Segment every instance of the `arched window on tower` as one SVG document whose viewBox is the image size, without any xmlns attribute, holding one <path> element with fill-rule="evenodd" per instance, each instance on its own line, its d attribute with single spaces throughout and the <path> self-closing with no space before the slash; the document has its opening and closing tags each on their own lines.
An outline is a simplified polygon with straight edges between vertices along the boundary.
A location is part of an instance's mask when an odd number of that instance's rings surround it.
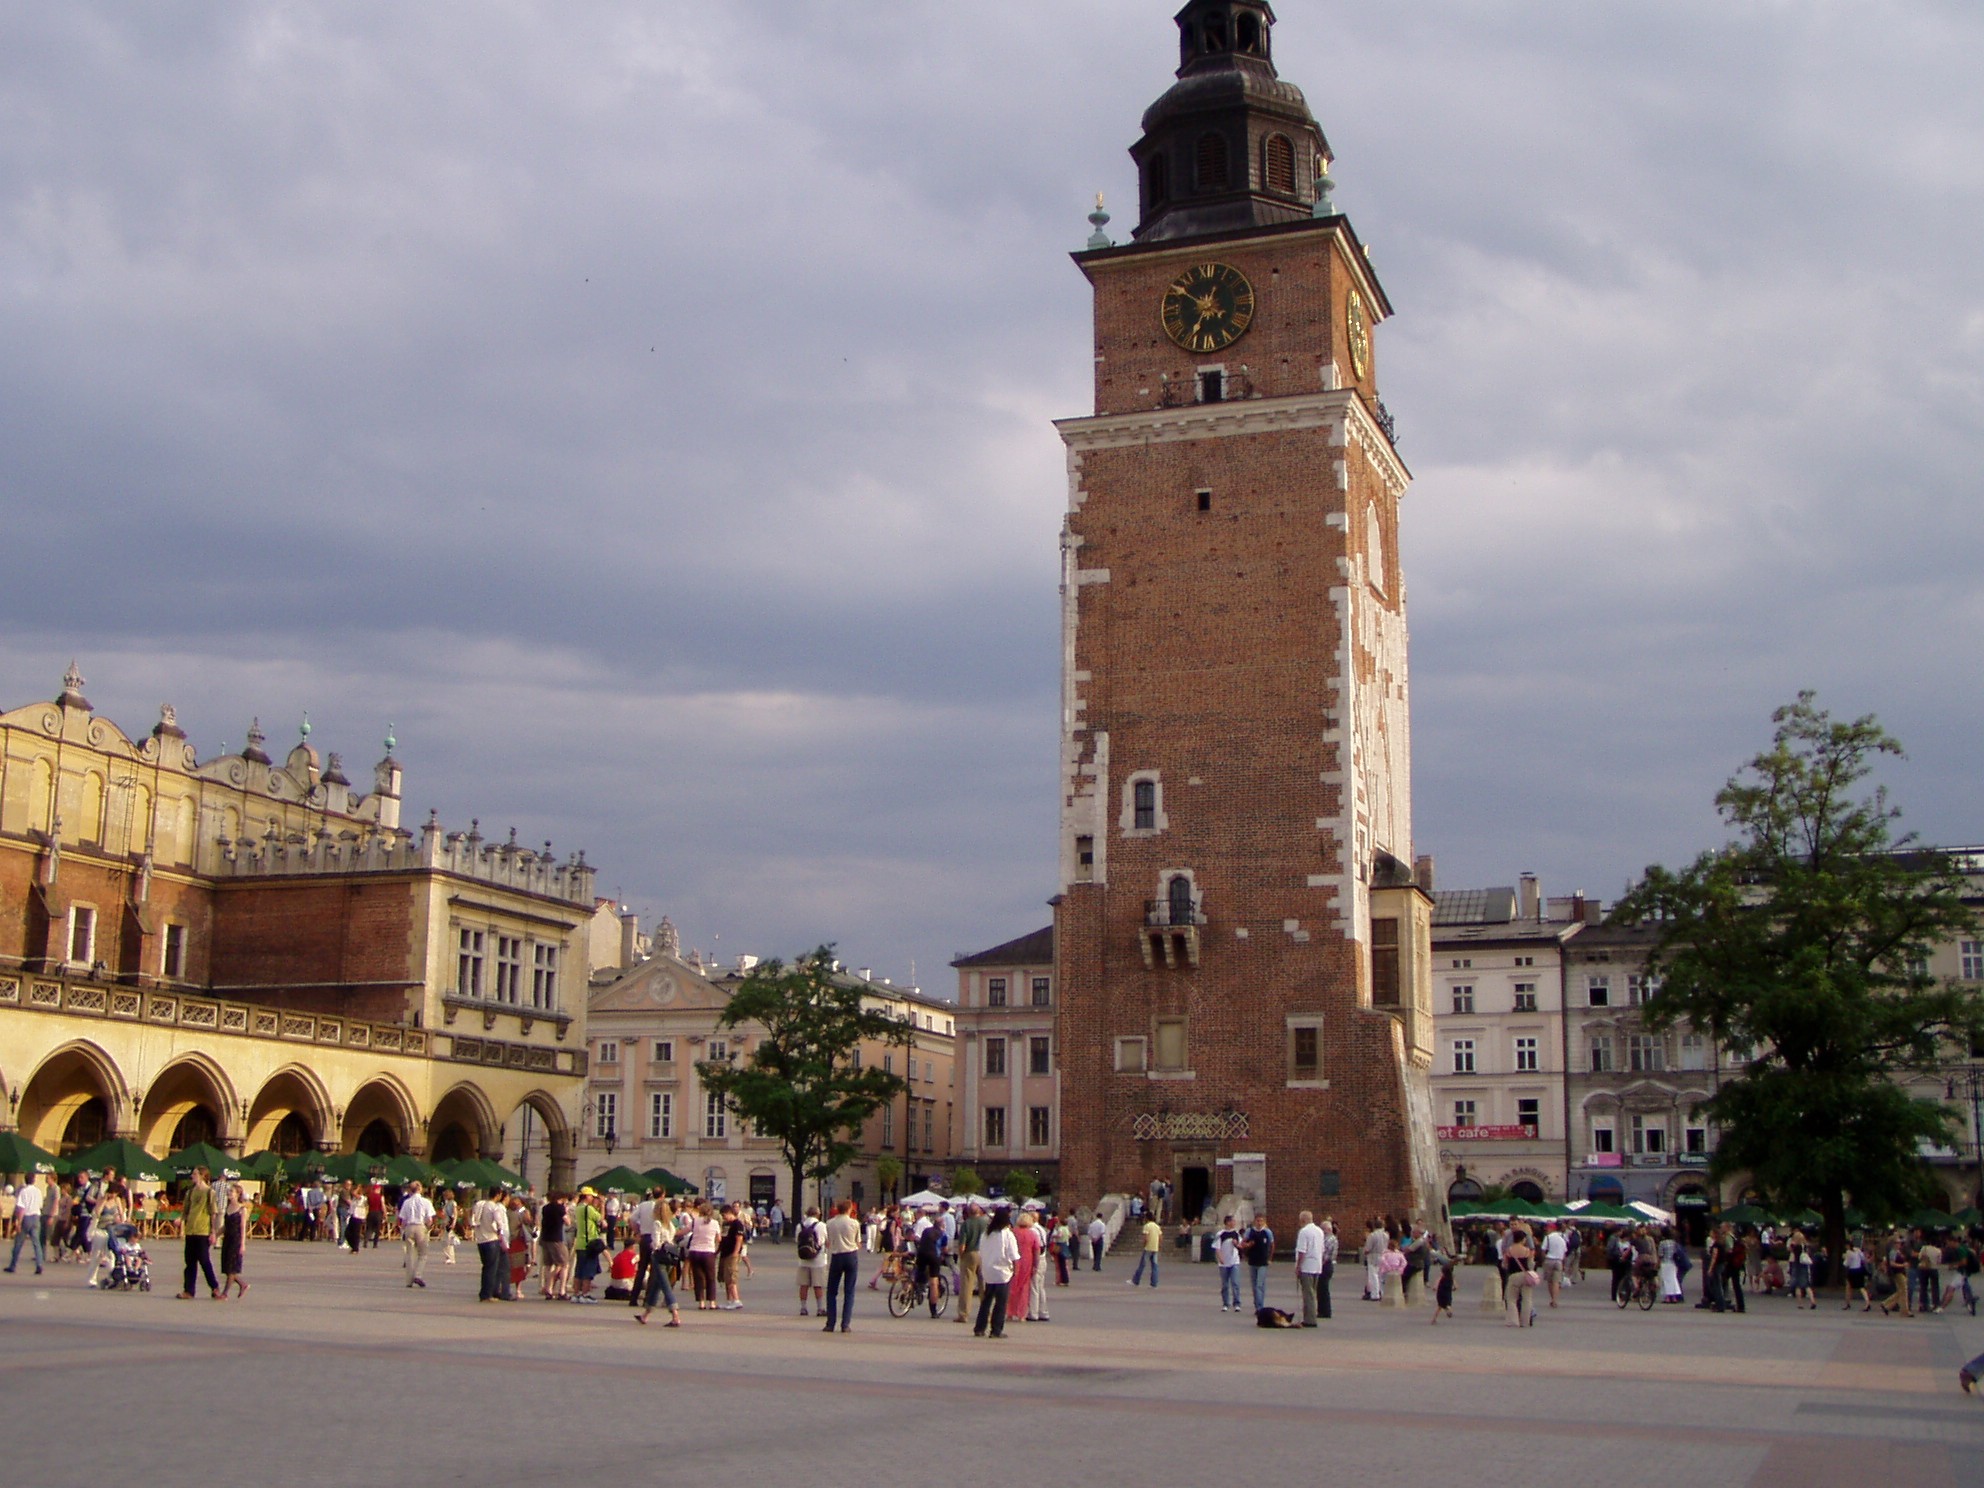
<svg viewBox="0 0 1984 1488">
<path fill-rule="evenodd" d="M 1201 34 L 1201 50 L 1208 55 L 1225 52 L 1228 48 L 1228 36 L 1225 18 L 1220 16 L 1212 16 L 1204 21 Z"/>
<path fill-rule="evenodd" d="M 1251 13 L 1243 13 L 1236 21 L 1237 50 L 1247 55 L 1260 55 L 1262 51 L 1262 29 L 1259 17 Z"/>
<path fill-rule="evenodd" d="M 1135 782 L 1133 789 L 1133 814 L 1134 828 L 1138 830 L 1153 830 L 1156 825 L 1156 784 L 1148 779 Z"/>
<path fill-rule="evenodd" d="M 1144 176 L 1146 210 L 1163 205 L 1168 199 L 1168 165 L 1164 156 L 1158 154 L 1146 162 Z"/>
<path fill-rule="evenodd" d="M 1293 143 L 1285 134 L 1272 134 L 1265 140 L 1263 152 L 1263 180 L 1268 191 L 1291 196 L 1295 193 L 1295 153 Z"/>
<path fill-rule="evenodd" d="M 1229 184 L 1228 146 L 1225 137 L 1216 133 L 1206 133 L 1199 138 L 1196 149 L 1198 188 L 1202 191 L 1226 190 Z"/>
<path fill-rule="evenodd" d="M 1193 890 L 1192 881 L 1181 873 L 1171 878 L 1167 885 L 1167 902 L 1169 914 L 1169 923 L 1174 926 L 1190 925 L 1195 923 Z"/>
</svg>

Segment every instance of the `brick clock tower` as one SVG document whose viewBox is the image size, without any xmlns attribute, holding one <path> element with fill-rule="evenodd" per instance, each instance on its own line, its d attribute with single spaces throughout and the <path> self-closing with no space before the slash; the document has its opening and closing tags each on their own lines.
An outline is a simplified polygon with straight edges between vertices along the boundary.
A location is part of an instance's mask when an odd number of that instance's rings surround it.
<svg viewBox="0 0 1984 1488">
<path fill-rule="evenodd" d="M 1392 309 L 1348 220 L 1330 206 L 1329 147 L 1298 88 L 1279 79 L 1273 60 L 1274 13 L 1265 0 L 1191 0 L 1178 15 L 1182 59 L 1175 85 L 1147 111 L 1133 155 L 1140 177 L 1140 221 L 1128 246 L 1097 236 L 1076 261 L 1095 289 L 1095 415 L 1058 424 L 1068 450 L 1070 501 L 1063 534 L 1064 645 L 1060 891 L 1055 903 L 1062 1059 L 1064 1188 L 1080 1202 L 1168 1181 L 1185 1216 L 1229 1193 L 1253 1198 L 1287 1239 L 1302 1207 L 1352 1223 L 1377 1213 L 1430 1218 L 1441 1212 L 1431 1113 L 1430 860 L 1416 873 L 1411 842 L 1407 632 L 1397 519 L 1408 480 L 1376 393 L 1375 331 Z"/>
</svg>

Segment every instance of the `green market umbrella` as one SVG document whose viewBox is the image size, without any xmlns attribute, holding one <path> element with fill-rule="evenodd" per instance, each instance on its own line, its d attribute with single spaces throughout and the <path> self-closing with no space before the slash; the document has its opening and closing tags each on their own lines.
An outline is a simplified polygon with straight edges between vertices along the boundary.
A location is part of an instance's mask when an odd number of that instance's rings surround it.
<svg viewBox="0 0 1984 1488">
<path fill-rule="evenodd" d="M 1477 1202 L 1463 1201 L 1450 1201 L 1449 1208 L 1449 1217 L 1455 1220 L 1474 1217 L 1479 1214 L 1481 1207 Z"/>
<path fill-rule="evenodd" d="M 375 1173 L 383 1170 L 389 1159 L 358 1152 L 334 1156 L 325 1162 L 323 1169 L 325 1175 L 338 1181 L 369 1182 Z"/>
<path fill-rule="evenodd" d="M 1908 1222 L 1911 1227 L 1929 1231 L 1954 1229 L 1957 1224 L 1954 1216 L 1943 1212 L 1925 1209 L 1913 1213 Z"/>
<path fill-rule="evenodd" d="M 438 1168 L 411 1154 L 404 1154 L 389 1160 L 385 1166 L 385 1174 L 395 1182 L 403 1185 L 416 1180 L 428 1186 L 445 1181 L 446 1176 Z"/>
<path fill-rule="evenodd" d="M 330 1159 L 327 1154 L 317 1151 L 308 1151 L 280 1159 L 280 1172 L 283 1177 L 292 1181 L 299 1181 L 311 1174 L 322 1173 Z"/>
<path fill-rule="evenodd" d="M 1950 1217 L 1960 1224 L 1967 1226 L 1975 1226 L 1984 1222 L 1984 1212 L 1973 1206 L 1956 1212 Z"/>
<path fill-rule="evenodd" d="M 488 1159 L 476 1158 L 464 1160 L 452 1166 L 447 1173 L 448 1181 L 458 1188 L 474 1188 L 490 1191 L 502 1188 L 520 1188 L 524 1185 L 521 1176 Z"/>
<path fill-rule="evenodd" d="M 239 1165 L 241 1177 L 265 1182 L 283 1176 L 284 1156 L 271 1150 L 266 1150 L 244 1157 Z"/>
<path fill-rule="evenodd" d="M 657 1186 L 659 1179 L 649 1174 L 635 1171 L 621 1165 L 609 1169 L 585 1181 L 582 1187 L 588 1187 L 600 1193 L 644 1194 L 648 1189 Z"/>
<path fill-rule="evenodd" d="M 169 1165 L 151 1157 L 142 1147 L 125 1139 L 110 1139 L 73 1156 L 68 1160 L 71 1172 L 85 1171 L 100 1172 L 107 1168 L 114 1168 L 120 1175 L 150 1183 L 170 1182 L 173 1176 Z"/>
<path fill-rule="evenodd" d="M 658 1166 L 644 1171 L 643 1176 L 662 1186 L 669 1195 L 696 1192 L 695 1186 L 664 1167 Z"/>
<path fill-rule="evenodd" d="M 1740 1225 L 1760 1226 L 1774 1222 L 1774 1217 L 1762 1207 L 1751 1204 L 1739 1204 L 1723 1211 L 1720 1216 L 1722 1222 Z"/>
<path fill-rule="evenodd" d="M 0 1175 L 39 1173 L 59 1174 L 65 1171 L 67 1166 L 62 1160 L 15 1133 L 0 1134 Z"/>
<path fill-rule="evenodd" d="M 1811 1229 L 1823 1224 L 1823 1215 L 1809 1208 L 1787 1217 L 1785 1222 L 1801 1229 Z"/>
<path fill-rule="evenodd" d="M 1619 1224 L 1640 1222 L 1641 1216 L 1601 1200 L 1594 1200 L 1586 1204 L 1582 1209 L 1574 1211 L 1569 1217 L 1583 1223 Z"/>
<path fill-rule="evenodd" d="M 189 1177 L 196 1167 L 205 1166 L 212 1177 L 238 1177 L 242 1176 L 240 1162 L 223 1151 L 203 1142 L 190 1144 L 162 1160 L 178 1178 Z"/>
</svg>

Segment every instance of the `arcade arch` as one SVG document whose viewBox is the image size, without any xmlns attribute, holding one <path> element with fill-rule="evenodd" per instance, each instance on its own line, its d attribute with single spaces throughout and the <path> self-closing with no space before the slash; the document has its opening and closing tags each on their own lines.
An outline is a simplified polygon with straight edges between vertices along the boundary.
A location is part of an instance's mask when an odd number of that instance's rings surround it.
<svg viewBox="0 0 1984 1488">
<path fill-rule="evenodd" d="M 128 1094 L 113 1060 L 96 1044 L 79 1040 L 49 1053 L 22 1087 L 16 1127 L 28 1140 L 60 1155 L 72 1154 L 118 1133 L 120 1115 L 128 1109 Z"/>
<path fill-rule="evenodd" d="M 250 1106 L 244 1147 L 249 1153 L 272 1149 L 288 1157 L 318 1147 L 333 1128 L 332 1103 L 319 1078 L 305 1067 L 292 1065 L 277 1071 L 262 1086 Z"/>
<path fill-rule="evenodd" d="M 219 1065 L 205 1055 L 188 1054 L 162 1067 L 143 1094 L 138 1117 L 138 1142 L 157 1157 L 198 1141 L 221 1146 L 238 1140 L 238 1109 L 231 1083 Z"/>
<path fill-rule="evenodd" d="M 436 1104 L 427 1124 L 427 1161 L 438 1162 L 481 1157 L 501 1159 L 502 1135 L 494 1110 L 486 1094 L 475 1084 L 464 1082 L 451 1088 Z"/>
<path fill-rule="evenodd" d="M 553 1187 L 569 1188 L 583 1175 L 576 1172 L 577 1142 L 563 1107 L 545 1091 L 534 1090 L 524 1095 L 498 1130 L 504 1164 L 541 1190 Z"/>
<path fill-rule="evenodd" d="M 380 1076 L 366 1082 L 355 1091 L 341 1113 L 336 1112 L 340 1152 L 363 1151 L 378 1157 L 393 1157 L 409 1151 L 418 1125 L 414 1102 L 405 1087 L 392 1077 Z"/>
</svg>

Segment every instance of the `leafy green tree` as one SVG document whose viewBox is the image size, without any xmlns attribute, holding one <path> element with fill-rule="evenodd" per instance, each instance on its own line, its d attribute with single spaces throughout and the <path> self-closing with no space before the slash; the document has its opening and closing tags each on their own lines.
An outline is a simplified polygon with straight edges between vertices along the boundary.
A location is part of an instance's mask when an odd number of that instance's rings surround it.
<svg viewBox="0 0 1984 1488">
<path fill-rule="evenodd" d="M 1022 1169 L 1015 1169 L 1008 1172 L 1003 1181 L 1004 1194 L 1020 1204 L 1038 1195 L 1040 1183 L 1032 1172 Z"/>
<path fill-rule="evenodd" d="M 983 1180 L 975 1168 L 964 1166 L 954 1170 L 951 1176 L 951 1193 L 956 1194 L 978 1194 L 983 1192 Z"/>
<path fill-rule="evenodd" d="M 899 1186 L 904 1172 L 903 1161 L 891 1155 L 883 1155 L 877 1159 L 876 1166 L 878 1186 L 881 1194 L 889 1196 L 892 1200 L 899 1196 Z"/>
<path fill-rule="evenodd" d="M 1890 836 L 1897 816 L 1883 790 L 1858 790 L 1879 758 L 1903 752 L 1872 716 L 1837 723 L 1806 693 L 1774 714 L 1775 741 L 1720 791 L 1715 801 L 1735 840 L 1678 871 L 1652 867 L 1615 912 L 1615 920 L 1652 922 L 1660 930 L 1648 967 L 1662 982 L 1643 1014 L 1655 1029 L 1684 1022 L 1735 1054 L 1735 1070 L 1701 1108 L 1721 1134 L 1710 1164 L 1716 1178 L 1747 1171 L 1777 1206 L 1816 1206 L 1833 1256 L 1843 1251 L 1847 1199 L 1875 1213 L 1907 1207 L 1918 1191 L 1920 1142 L 1952 1135 L 1952 1117 L 1939 1103 L 1910 1096 L 1903 1083 L 1984 1032 L 1984 1012 L 1974 989 L 1928 975 L 1931 949 L 1975 928 L 1962 875 L 1949 859 Z"/>
<path fill-rule="evenodd" d="M 861 985 L 837 973 L 831 946 L 823 946 L 789 966 L 773 958 L 752 969 L 732 995 L 718 1022 L 727 1029 L 751 1023 L 765 1030 L 745 1060 L 699 1061 L 697 1068 L 706 1086 L 762 1135 L 778 1142 L 792 1175 L 793 1209 L 802 1212 L 803 1179 L 831 1177 L 858 1155 L 857 1136 L 867 1119 L 908 1088 L 904 1078 L 857 1057 L 863 1043 L 907 1045 L 913 1036 L 911 1025 L 882 1009 L 866 1005 Z"/>
</svg>

